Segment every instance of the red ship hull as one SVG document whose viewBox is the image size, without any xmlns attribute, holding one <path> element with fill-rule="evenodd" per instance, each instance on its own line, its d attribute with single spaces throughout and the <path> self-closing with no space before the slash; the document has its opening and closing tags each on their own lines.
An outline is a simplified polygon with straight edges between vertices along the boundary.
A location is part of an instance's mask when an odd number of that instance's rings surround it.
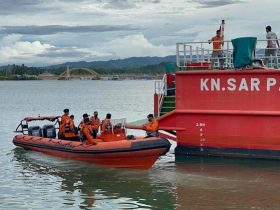
<svg viewBox="0 0 280 210">
<path fill-rule="evenodd" d="M 158 119 L 161 130 L 176 130 L 177 142 L 176 154 L 205 155 L 258 158 L 280 159 L 280 72 L 275 70 L 259 70 L 231 71 L 196 71 L 178 72 L 176 75 L 176 109 Z"/>
</svg>

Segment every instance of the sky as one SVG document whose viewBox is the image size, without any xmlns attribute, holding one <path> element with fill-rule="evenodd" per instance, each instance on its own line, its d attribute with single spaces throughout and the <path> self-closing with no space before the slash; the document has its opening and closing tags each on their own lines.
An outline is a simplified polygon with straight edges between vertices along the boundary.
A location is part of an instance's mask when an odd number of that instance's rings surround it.
<svg viewBox="0 0 280 210">
<path fill-rule="evenodd" d="M 147 56 L 164 56 L 176 54 L 176 42 L 206 41 L 214 35 L 219 26 L 222 19 L 226 21 L 225 30 L 225 40 L 245 36 L 254 36 L 265 40 L 265 27 L 270 24 L 274 32 L 280 36 L 280 0 L 151 0 L 0 0 L 0 65 L 15 64 L 24 64 L 30 66 L 45 66 L 72 61 L 94 61 Z"/>
</svg>

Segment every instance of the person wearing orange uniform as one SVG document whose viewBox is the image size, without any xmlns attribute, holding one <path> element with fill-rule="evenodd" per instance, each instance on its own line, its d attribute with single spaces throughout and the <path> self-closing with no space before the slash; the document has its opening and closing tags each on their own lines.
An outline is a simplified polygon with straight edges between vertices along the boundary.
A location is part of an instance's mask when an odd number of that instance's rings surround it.
<svg viewBox="0 0 280 210">
<path fill-rule="evenodd" d="M 91 126 L 89 118 L 87 118 L 84 120 L 84 124 L 81 130 L 81 132 L 84 137 L 84 139 L 88 140 L 85 142 L 91 144 L 92 144 L 96 145 L 97 143 L 96 139 L 95 141 L 91 134 L 92 132 Z"/>
<path fill-rule="evenodd" d="M 61 121 L 59 127 L 59 138 L 63 138 L 65 133 L 65 129 L 66 123 L 69 119 L 69 109 L 64 109 L 64 115 L 61 116 Z"/>
<path fill-rule="evenodd" d="M 111 122 L 111 115 L 109 112 L 106 116 L 106 117 L 102 122 L 101 129 L 101 133 L 106 134 L 113 134 L 113 126 Z"/>
<path fill-rule="evenodd" d="M 149 114 L 147 117 L 149 122 L 143 125 L 143 128 L 146 132 L 146 136 L 149 137 L 154 136 L 158 136 L 158 121 L 154 118 L 153 114 Z"/>
<path fill-rule="evenodd" d="M 213 43 L 212 60 L 212 68 L 213 68 L 215 63 L 218 59 L 219 62 L 219 66 L 221 70 L 222 69 L 224 68 L 224 54 L 222 48 L 222 47 L 224 43 L 223 37 L 221 35 L 221 30 L 217 30 L 216 32 L 216 36 L 212 37 L 210 41 L 209 39 L 209 44 L 212 43 Z"/>
<path fill-rule="evenodd" d="M 98 117 L 98 113 L 96 110 L 94 113 L 94 116 L 91 117 L 90 120 L 92 128 L 93 134 L 92 134 L 95 139 L 97 136 L 100 124 L 100 119 Z"/>
<path fill-rule="evenodd" d="M 77 134 L 76 136 L 77 131 L 76 133 L 76 128 L 74 122 L 74 115 L 71 115 L 69 119 L 69 120 L 66 121 L 65 131 L 64 136 L 66 140 L 68 140 L 79 141 L 80 139 L 80 138 Z"/>
<path fill-rule="evenodd" d="M 87 113 L 83 114 L 83 120 L 79 123 L 78 127 L 80 131 L 81 131 L 81 130 L 84 125 L 84 123 L 85 119 L 89 119 L 89 117 Z"/>
</svg>

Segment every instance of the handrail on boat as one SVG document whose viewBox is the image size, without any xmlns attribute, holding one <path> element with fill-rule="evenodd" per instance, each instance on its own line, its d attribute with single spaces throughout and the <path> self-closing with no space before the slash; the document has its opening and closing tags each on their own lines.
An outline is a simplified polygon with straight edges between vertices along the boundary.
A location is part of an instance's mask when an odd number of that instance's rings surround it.
<svg viewBox="0 0 280 210">
<path fill-rule="evenodd" d="M 202 42 L 182 42 L 176 44 L 176 56 L 177 66 L 184 69 L 188 69 L 191 63 L 199 63 L 203 64 L 207 63 L 211 64 L 212 56 L 212 46 L 209 41 L 204 41 Z M 270 50 L 275 50 L 275 56 L 271 55 L 271 53 L 268 57 L 265 53 L 267 44 L 267 40 L 259 39 L 257 42 L 254 55 L 253 56 L 254 59 L 265 61 L 266 67 L 271 68 L 280 69 L 280 52 L 278 48 L 270 48 Z M 233 46 L 231 41 L 224 41 L 223 52 L 224 56 L 214 62 L 214 66 L 209 65 L 209 69 L 218 68 L 220 67 L 220 59 L 224 59 L 224 68 L 229 69 L 233 69 Z M 271 40 L 276 42 L 276 40 Z M 279 41 L 280 39 L 276 39 Z"/>
<path fill-rule="evenodd" d="M 160 116 L 160 113 L 164 98 L 167 94 L 167 77 L 165 73 L 162 79 L 163 80 L 159 80 L 155 81 L 155 94 L 159 95 L 158 96 L 158 102 L 157 100 L 158 106 L 158 116 Z"/>
<path fill-rule="evenodd" d="M 42 121 L 46 120 L 52 122 L 54 122 L 54 125 L 60 124 L 59 118 L 61 117 L 59 116 L 39 116 L 35 117 L 29 116 L 30 117 L 25 117 L 25 118 L 21 120 L 16 129 L 14 132 L 23 133 L 23 134 L 28 131 L 29 124 L 27 124 L 33 121 Z M 57 127 L 56 129 L 58 129 Z"/>
</svg>

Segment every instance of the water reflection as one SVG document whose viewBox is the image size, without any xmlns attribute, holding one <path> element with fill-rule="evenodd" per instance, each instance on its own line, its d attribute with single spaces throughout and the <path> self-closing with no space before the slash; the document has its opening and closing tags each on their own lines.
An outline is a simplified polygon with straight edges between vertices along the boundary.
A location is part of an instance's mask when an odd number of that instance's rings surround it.
<svg viewBox="0 0 280 210">
<path fill-rule="evenodd" d="M 44 186 L 50 188 L 56 187 L 58 191 L 62 192 L 61 196 L 65 205 L 70 206 L 77 206 L 81 209 L 92 209 L 92 207 L 103 209 L 148 209 L 152 208 L 159 209 L 174 209 L 176 204 L 175 187 L 167 180 L 158 180 L 156 172 L 160 169 L 151 170 L 147 171 L 118 169 L 105 168 L 86 163 L 50 157 L 43 154 L 30 151 L 25 151 L 19 147 L 13 150 L 14 156 L 13 161 L 16 161 L 16 166 L 20 168 L 19 172 L 23 175 L 24 179 L 32 181 L 34 185 L 40 183 L 42 179 L 47 178 L 53 180 L 53 183 L 49 181 L 50 186 Z"/>
<path fill-rule="evenodd" d="M 253 160 L 243 159 L 218 158 L 210 157 L 185 157 L 177 156 L 174 164 L 174 155 L 170 153 L 166 156 L 150 170 L 146 171 L 105 168 L 81 162 L 56 158 L 37 153 L 16 148 L 13 153 L 18 172 L 22 174 L 25 184 L 35 184 L 45 183 L 44 187 L 48 194 L 53 193 L 52 200 L 57 200 L 58 206 L 60 208 L 68 207 L 84 209 L 177 209 L 181 210 L 190 209 L 208 210 L 211 209 L 234 209 L 238 210 L 247 209 L 279 209 L 280 205 L 279 195 L 280 193 L 280 166 L 279 161 Z M 36 198 L 42 203 L 44 193 L 41 197 Z"/>
<path fill-rule="evenodd" d="M 176 159 L 176 170 L 177 178 L 174 183 L 176 186 L 176 193 L 178 196 L 179 209 L 250 209 L 280 209 L 280 204 L 279 196 L 280 192 L 280 184 L 279 180 L 280 174 L 280 165 L 279 161 L 264 160 L 242 159 L 207 157 L 190 157 L 178 156 Z"/>
</svg>

